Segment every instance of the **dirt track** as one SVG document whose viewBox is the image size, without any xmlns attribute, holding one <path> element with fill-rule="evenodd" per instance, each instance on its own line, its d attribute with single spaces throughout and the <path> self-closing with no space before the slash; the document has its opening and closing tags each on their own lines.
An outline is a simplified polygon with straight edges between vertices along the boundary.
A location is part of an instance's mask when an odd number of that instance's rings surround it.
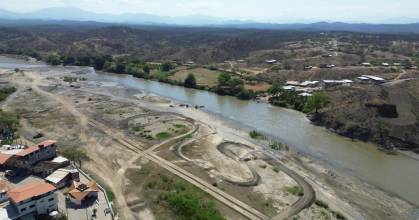
<svg viewBox="0 0 419 220">
<path fill-rule="evenodd" d="M 154 146 L 147 150 L 144 150 L 143 147 L 136 144 L 129 140 L 122 137 L 122 134 L 118 134 L 118 132 L 99 123 L 92 120 L 88 120 L 86 116 L 73 107 L 74 106 L 56 95 L 43 90 L 39 88 L 39 84 L 40 78 L 33 74 L 27 74 L 28 77 L 33 80 L 30 87 L 36 92 L 59 103 L 70 113 L 77 118 L 82 128 L 86 128 L 87 124 L 100 130 L 111 137 L 122 145 L 128 148 L 139 155 L 135 158 L 142 156 L 158 164 L 164 168 L 198 187 L 211 195 L 218 200 L 250 219 L 270 219 L 266 215 L 247 205 L 208 183 L 175 165 L 152 153 L 153 150 L 161 146 L 188 135 L 196 130 L 194 129 L 186 134 L 178 136 Z M 85 139 L 84 132 L 82 129 L 81 136 L 84 141 Z"/>
</svg>

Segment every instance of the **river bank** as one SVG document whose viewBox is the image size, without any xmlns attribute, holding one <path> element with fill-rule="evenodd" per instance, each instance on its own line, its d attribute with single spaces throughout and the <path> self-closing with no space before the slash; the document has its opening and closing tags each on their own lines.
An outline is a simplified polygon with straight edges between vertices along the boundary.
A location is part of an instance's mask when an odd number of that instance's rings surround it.
<svg viewBox="0 0 419 220">
<path fill-rule="evenodd" d="M 243 143 L 256 149 L 267 151 L 279 157 L 289 167 L 308 180 L 311 185 L 315 187 L 317 199 L 326 203 L 333 209 L 345 214 L 350 219 L 415 219 L 417 210 L 415 206 L 391 194 L 381 190 L 359 179 L 344 173 L 324 161 L 316 160 L 308 155 L 303 154 L 293 151 L 274 151 L 270 149 L 266 142 L 254 140 L 249 135 L 247 131 L 238 128 L 212 114 L 202 110 L 185 107 L 182 102 L 174 101 L 167 103 L 167 99 L 163 98 L 160 102 L 156 97 L 154 103 L 143 103 L 143 105 L 156 111 L 173 112 L 184 115 L 204 124 L 208 125 L 224 138 L 228 141 Z M 148 94 L 143 97 L 152 96 L 157 96 L 154 94 Z"/>
<path fill-rule="evenodd" d="M 243 131 L 256 129 L 273 137 L 290 146 L 293 152 L 300 152 L 308 155 L 314 161 L 324 161 L 336 170 L 335 173 L 346 173 L 356 177 L 372 185 L 376 186 L 361 191 L 369 195 L 368 191 L 374 191 L 376 187 L 398 195 L 414 203 L 417 197 L 416 184 L 418 161 L 402 155 L 390 156 L 378 151 L 374 145 L 354 141 L 337 136 L 324 129 L 311 125 L 303 114 L 291 110 L 272 107 L 263 103 L 241 101 L 230 97 L 220 97 L 213 94 L 196 91 L 154 82 L 140 80 L 133 77 L 109 74 L 96 74 L 90 69 L 82 68 L 78 71 L 75 67 L 76 72 L 88 72 L 92 74 L 92 78 L 110 86 L 118 85 L 128 89 L 133 89 L 152 93 L 173 100 L 177 103 L 188 103 L 192 105 L 205 105 L 204 113 L 212 115 L 207 121 L 214 123 L 215 118 L 219 118 L 218 123 L 226 123 L 231 125 L 234 129 L 226 133 L 233 139 L 240 130 L 243 136 L 248 136 L 247 132 Z M 328 175 L 324 166 L 319 176 L 311 178 L 320 179 Z M 184 114 L 189 115 L 199 111 L 184 108 Z M 348 183 L 342 182 L 340 186 L 352 187 Z M 165 103 L 166 110 L 180 110 L 171 108 Z M 336 190 L 344 194 L 345 189 Z M 369 198 L 381 198 L 374 195 Z M 332 181 L 329 177 L 325 182 Z M 198 114 L 196 118 L 204 117 Z M 60 67 L 55 67 L 60 72 Z M 161 109 L 158 104 L 157 110 Z M 222 129 L 220 133 L 224 133 Z"/>
</svg>

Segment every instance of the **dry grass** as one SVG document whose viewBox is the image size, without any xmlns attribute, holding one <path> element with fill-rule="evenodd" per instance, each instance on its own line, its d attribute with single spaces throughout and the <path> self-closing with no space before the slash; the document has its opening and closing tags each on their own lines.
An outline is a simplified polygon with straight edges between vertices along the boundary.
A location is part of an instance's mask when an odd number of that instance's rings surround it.
<svg viewBox="0 0 419 220">
<path fill-rule="evenodd" d="M 271 86 L 271 84 L 267 83 L 258 83 L 256 84 L 246 84 L 245 87 L 246 89 L 255 91 L 256 92 L 263 91 L 267 91 Z"/>
<path fill-rule="evenodd" d="M 210 86 L 214 86 L 217 85 L 218 81 L 218 77 L 220 73 L 221 72 L 211 70 L 204 68 L 194 68 L 190 69 L 187 69 L 181 70 L 177 72 L 173 75 L 169 77 L 170 79 L 183 82 L 189 73 L 193 73 L 195 75 L 197 82 L 198 85 Z"/>
</svg>

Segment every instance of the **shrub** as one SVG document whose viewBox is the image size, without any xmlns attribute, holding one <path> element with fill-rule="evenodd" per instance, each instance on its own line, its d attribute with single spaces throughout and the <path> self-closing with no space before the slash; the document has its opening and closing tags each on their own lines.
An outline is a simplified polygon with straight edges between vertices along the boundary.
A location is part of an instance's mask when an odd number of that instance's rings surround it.
<svg viewBox="0 0 419 220">
<path fill-rule="evenodd" d="M 304 195 L 303 189 L 301 187 L 297 186 L 292 186 L 294 187 L 286 187 L 286 191 L 296 196 L 300 196 L 300 197 Z"/>
<path fill-rule="evenodd" d="M 3 87 L 5 88 L 1 88 L 0 91 L 0 101 L 3 101 L 4 100 L 10 95 L 16 91 L 16 88 L 14 87 Z"/>
<path fill-rule="evenodd" d="M 257 131 L 254 130 L 249 132 L 249 136 L 254 139 L 260 139 L 264 138 L 264 135 L 260 133 Z"/>
<path fill-rule="evenodd" d="M 316 205 L 322 208 L 328 209 L 329 208 L 328 204 L 320 200 L 316 200 L 315 203 Z"/>
<path fill-rule="evenodd" d="M 167 139 L 171 137 L 172 135 L 170 133 L 166 132 L 161 132 L 157 134 L 156 133 L 156 138 L 159 140 Z"/>
</svg>

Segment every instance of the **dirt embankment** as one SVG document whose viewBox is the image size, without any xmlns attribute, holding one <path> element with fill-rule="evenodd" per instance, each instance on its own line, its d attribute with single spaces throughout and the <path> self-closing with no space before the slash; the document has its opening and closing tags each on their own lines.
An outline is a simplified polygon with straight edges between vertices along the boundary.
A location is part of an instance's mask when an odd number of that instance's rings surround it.
<svg viewBox="0 0 419 220">
<path fill-rule="evenodd" d="M 318 114 L 311 115 L 310 118 L 314 124 L 326 127 L 341 135 L 355 139 L 366 141 L 374 142 L 387 149 L 394 149 L 394 148 L 419 152 L 419 125 L 418 121 L 419 115 L 419 101 L 417 93 L 419 86 L 419 80 L 411 80 L 377 86 L 368 85 L 358 86 L 350 88 L 343 88 L 328 90 L 326 92 L 330 98 L 330 104 Z"/>
</svg>

